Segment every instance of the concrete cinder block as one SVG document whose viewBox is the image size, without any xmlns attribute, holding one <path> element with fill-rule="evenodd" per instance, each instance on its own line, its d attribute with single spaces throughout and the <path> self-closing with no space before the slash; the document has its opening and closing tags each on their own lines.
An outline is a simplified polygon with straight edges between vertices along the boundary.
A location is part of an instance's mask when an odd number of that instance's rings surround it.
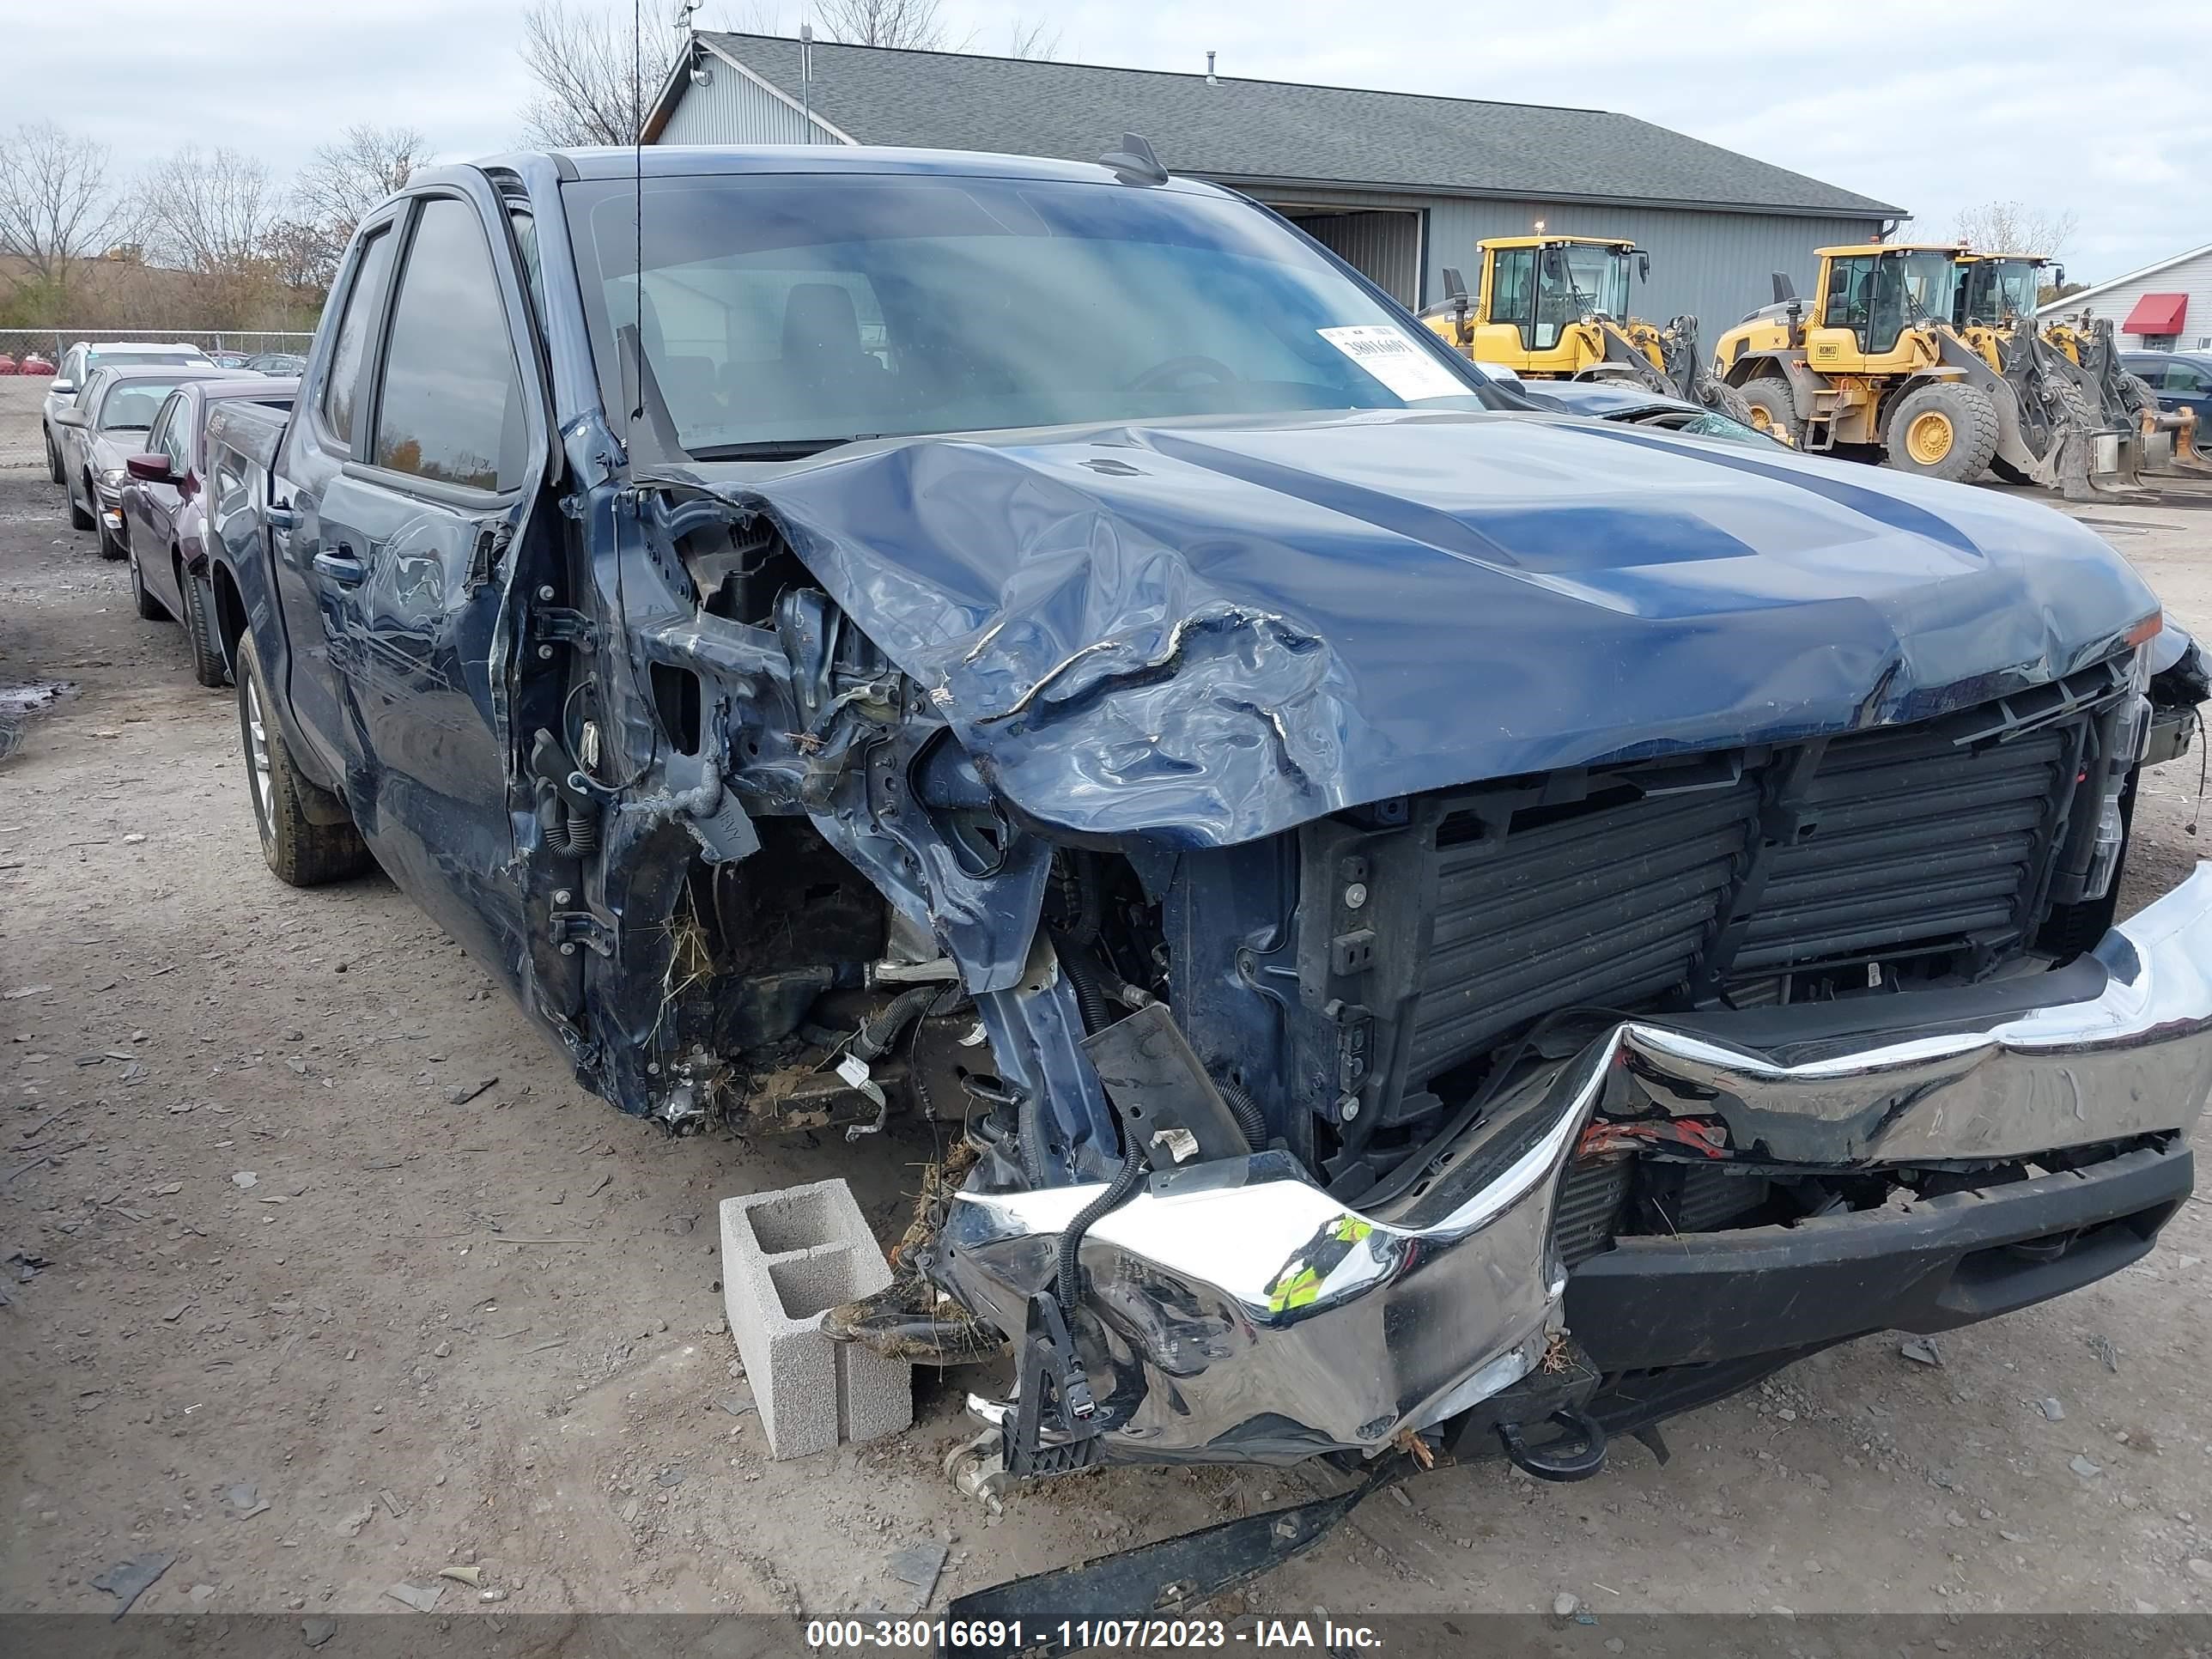
<svg viewBox="0 0 2212 1659">
<path fill-rule="evenodd" d="M 912 1423 L 910 1366 L 823 1334 L 822 1315 L 833 1307 L 888 1285 L 891 1271 L 843 1180 L 829 1181 L 727 1199 L 720 1206 L 726 1309 L 775 1457 L 793 1457 L 899 1431 Z"/>
</svg>

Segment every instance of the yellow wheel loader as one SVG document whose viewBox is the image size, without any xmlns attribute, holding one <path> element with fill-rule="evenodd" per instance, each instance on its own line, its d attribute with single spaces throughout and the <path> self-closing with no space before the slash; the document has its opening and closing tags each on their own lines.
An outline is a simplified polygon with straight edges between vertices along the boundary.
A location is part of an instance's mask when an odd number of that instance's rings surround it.
<svg viewBox="0 0 2212 1659">
<path fill-rule="evenodd" d="M 1961 244 L 1864 244 L 1821 249 L 1819 295 L 1809 308 L 1796 297 L 1786 275 L 1776 273 L 1774 301 L 1718 339 L 1711 372 L 1739 390 L 1753 408 L 1753 424 L 1790 436 L 1801 448 L 1879 459 L 1900 470 L 1948 479 L 1972 480 L 1992 468 L 2008 479 L 2040 483 L 2075 500 L 2136 487 L 2147 449 L 2140 423 L 2110 414 L 2083 368 L 2032 327 L 1969 322 L 1962 312 L 1976 256 Z"/>
<path fill-rule="evenodd" d="M 2039 289 L 2064 285 L 2064 267 L 2041 255 L 1971 252 L 1964 256 L 1955 317 L 1961 337 L 2002 374 L 2024 325 L 2035 332 L 2059 359 L 2049 366 L 2054 373 L 2069 374 L 2109 426 L 2135 428 L 2139 441 L 2136 449 L 2138 472 L 2212 474 L 2212 459 L 2197 448 L 2197 417 L 2191 410 L 2161 411 L 2154 389 L 2120 363 L 2110 320 L 2083 315 L 2043 320 L 2035 311 Z M 2002 477 L 2007 469 L 1993 463 Z"/>
<path fill-rule="evenodd" d="M 1677 316 L 1663 327 L 1630 316 L 1631 280 L 1649 280 L 1650 255 L 1632 242 L 1612 239 L 1538 234 L 1481 241 L 1479 293 L 1471 296 L 1457 269 L 1443 271 L 1447 299 L 1420 313 L 1430 329 L 1476 362 L 1510 368 L 1523 378 L 1628 381 L 1663 394 L 1680 397 L 1744 422 L 1751 411 L 1732 389 L 1703 372 L 1694 317 Z"/>
</svg>

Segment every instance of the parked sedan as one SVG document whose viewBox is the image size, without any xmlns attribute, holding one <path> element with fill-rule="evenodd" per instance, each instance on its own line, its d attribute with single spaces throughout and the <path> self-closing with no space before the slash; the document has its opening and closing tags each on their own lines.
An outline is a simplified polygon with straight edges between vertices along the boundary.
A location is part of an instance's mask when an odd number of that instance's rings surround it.
<svg viewBox="0 0 2212 1659">
<path fill-rule="evenodd" d="M 291 353 L 277 352 L 262 354 L 248 360 L 245 367 L 257 373 L 274 377 L 297 377 L 305 368 L 305 357 Z"/>
<path fill-rule="evenodd" d="M 162 402 L 138 453 L 126 457 L 119 502 L 137 614 L 147 620 L 175 619 L 188 636 L 196 679 L 205 687 L 219 687 L 227 683 L 226 662 L 214 623 L 216 608 L 205 532 L 208 496 L 204 457 L 206 416 L 224 402 L 245 400 L 283 411 L 290 408 L 297 380 L 258 377 L 240 371 L 233 379 L 185 380 Z"/>
<path fill-rule="evenodd" d="M 58 414 L 81 394 L 95 371 L 101 367 L 181 367 L 206 365 L 210 360 L 202 349 L 187 343 L 80 342 L 69 348 L 52 380 L 42 408 L 42 427 L 51 481 L 65 484 L 67 477 Z"/>
<path fill-rule="evenodd" d="M 95 370 L 78 396 L 55 417 L 62 441 L 61 467 L 73 528 L 96 530 L 103 558 L 123 559 L 126 550 L 119 500 L 127 457 L 144 450 L 144 437 L 166 398 L 184 380 L 223 378 L 226 372 L 210 367 L 102 368 Z"/>
<path fill-rule="evenodd" d="M 2123 366 L 2145 380 L 2156 394 L 2160 409 L 2172 413 L 2189 409 L 2197 415 L 2200 435 L 2212 430 L 2212 352 L 2177 351 L 2173 352 L 2129 352 L 2122 355 Z"/>
</svg>

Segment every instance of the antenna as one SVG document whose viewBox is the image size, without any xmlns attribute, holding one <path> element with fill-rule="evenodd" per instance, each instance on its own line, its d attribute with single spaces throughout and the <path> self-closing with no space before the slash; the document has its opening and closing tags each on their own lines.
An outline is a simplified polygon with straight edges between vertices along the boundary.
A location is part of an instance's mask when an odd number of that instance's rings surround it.
<svg viewBox="0 0 2212 1659">
<path fill-rule="evenodd" d="M 1099 157 L 1100 164 L 1114 171 L 1123 183 L 1147 185 L 1165 185 L 1170 176 L 1147 140 L 1139 134 L 1124 132 L 1121 149 L 1108 152 Z"/>
</svg>

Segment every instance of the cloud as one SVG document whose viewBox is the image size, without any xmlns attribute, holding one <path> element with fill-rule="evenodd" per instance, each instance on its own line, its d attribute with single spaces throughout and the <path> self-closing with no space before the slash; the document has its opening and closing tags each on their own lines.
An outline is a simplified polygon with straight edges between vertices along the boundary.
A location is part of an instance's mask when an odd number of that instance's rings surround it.
<svg viewBox="0 0 2212 1659">
<path fill-rule="evenodd" d="M 976 52 L 1002 50 L 1018 21 L 1059 28 L 1062 58 L 1200 72 L 1212 47 L 1224 74 L 1620 110 L 1914 210 L 1917 231 L 1945 234 L 1961 209 L 2003 198 L 2080 221 L 2069 264 L 2085 281 L 2115 276 L 2212 235 L 2212 9 L 2166 8 L 2135 27 L 2059 0 L 1864 0 L 1844 11 L 1801 14 L 1747 0 L 1588 0 L 1557 17 L 1541 7 L 1441 9 L 1431 0 L 1121 1 L 1111 7 L 1007 0 L 945 0 L 949 33 Z M 112 143 L 119 164 L 135 169 L 188 141 L 252 150 L 288 177 L 326 139 L 356 120 L 416 125 L 447 159 L 491 153 L 513 145 L 530 88 L 514 51 L 525 0 L 200 0 L 185 28 L 129 28 L 94 6 L 16 6 L 8 21 L 9 106 L 20 119 L 49 117 Z M 793 0 L 707 0 L 700 22 L 731 26 L 772 10 L 787 29 L 801 13 Z M 646 27 L 665 28 L 665 0 L 647 0 Z"/>
</svg>

